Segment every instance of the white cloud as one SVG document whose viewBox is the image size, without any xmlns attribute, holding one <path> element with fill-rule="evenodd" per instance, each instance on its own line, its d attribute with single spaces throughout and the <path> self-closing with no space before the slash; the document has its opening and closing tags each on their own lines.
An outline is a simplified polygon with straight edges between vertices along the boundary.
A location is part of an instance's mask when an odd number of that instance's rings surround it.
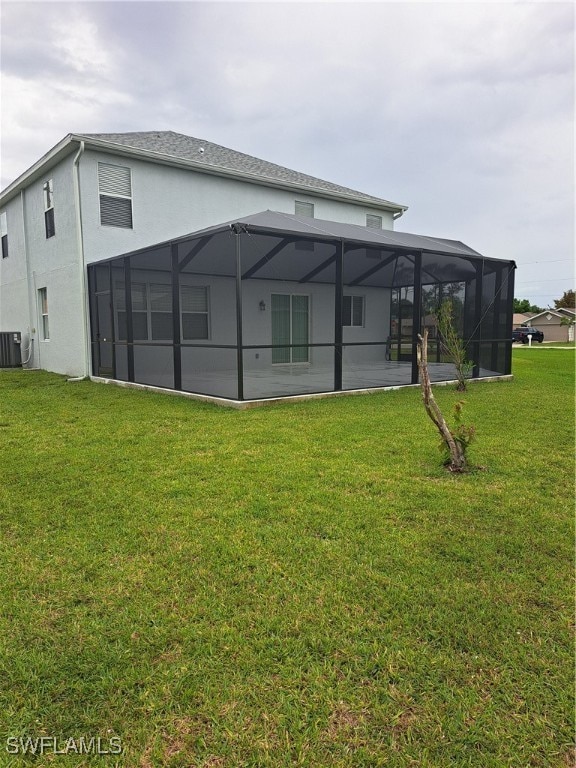
<svg viewBox="0 0 576 768">
<path fill-rule="evenodd" d="M 73 129 L 89 132 L 171 129 L 210 140 L 411 206 L 398 228 L 460 238 L 488 255 L 525 260 L 528 281 L 540 270 L 527 264 L 547 253 L 573 255 L 573 191 L 574 9 L 569 3 L 338 3 L 222 3 L 214 2 L 2 3 L 3 79 L 2 148 L 4 185 Z"/>
<path fill-rule="evenodd" d="M 94 22 L 84 16 L 80 9 L 76 7 L 73 12 L 64 19 L 60 19 L 58 24 L 53 24 L 50 37 L 53 41 L 55 51 L 60 54 L 65 65 L 74 71 L 90 78 L 97 77 L 109 77 L 115 73 L 112 54 L 106 50 L 105 41 L 100 37 L 97 26 Z"/>
</svg>

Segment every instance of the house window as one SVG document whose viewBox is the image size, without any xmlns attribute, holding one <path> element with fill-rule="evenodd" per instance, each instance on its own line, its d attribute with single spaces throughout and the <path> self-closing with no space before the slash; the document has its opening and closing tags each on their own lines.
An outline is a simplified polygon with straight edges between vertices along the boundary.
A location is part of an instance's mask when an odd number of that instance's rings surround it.
<svg viewBox="0 0 576 768">
<path fill-rule="evenodd" d="M 204 286 L 197 286 L 181 285 L 180 289 L 181 293 L 181 305 L 182 339 L 186 341 L 197 340 L 204 340 L 209 338 L 209 305 L 208 288 Z"/>
<path fill-rule="evenodd" d="M 382 229 L 382 216 L 378 215 L 370 214 L 366 214 L 366 227 L 376 229 Z"/>
<path fill-rule="evenodd" d="M 2 258 L 8 258 L 8 244 L 7 221 L 7 215 L 5 211 L 0 214 L 0 228 L 1 242 Z"/>
<path fill-rule="evenodd" d="M 149 337 L 148 334 L 148 312 L 147 287 L 145 283 L 131 283 L 132 321 L 133 341 L 147 341 Z M 125 287 L 123 282 L 117 282 L 115 286 L 116 291 L 115 304 L 117 315 L 117 340 L 122 341 L 127 341 L 127 323 L 125 299 Z"/>
<path fill-rule="evenodd" d="M 149 340 L 149 334 L 147 285 L 144 283 L 131 283 L 132 322 L 133 341 L 145 341 Z"/>
<path fill-rule="evenodd" d="M 173 341 L 172 284 L 152 284 L 133 282 L 131 286 L 133 341 Z M 207 287 L 181 285 L 181 317 L 182 339 L 188 341 L 209 339 L 209 300 Z M 124 283 L 118 282 L 115 287 L 116 291 L 115 304 L 117 315 L 117 337 L 119 341 L 127 341 L 127 331 Z"/>
<path fill-rule="evenodd" d="M 310 218 L 314 218 L 314 204 L 307 202 L 295 201 L 295 214 L 298 216 Z"/>
<path fill-rule="evenodd" d="M 41 336 L 42 340 L 49 340 L 50 337 L 49 332 L 48 305 L 47 296 L 47 288 L 40 288 L 38 292 L 39 308 L 39 312 L 41 321 Z"/>
<path fill-rule="evenodd" d="M 364 327 L 364 296 L 355 296 L 345 295 L 343 298 L 342 325 L 350 327 Z"/>
<path fill-rule="evenodd" d="M 103 163 L 98 163 L 98 174 L 100 209 L 100 221 L 103 226 L 112 226 L 124 228 L 133 228 L 132 207 L 132 195 L 131 168 Z"/>
<path fill-rule="evenodd" d="M 47 239 L 55 235 L 54 209 L 53 196 L 53 180 L 51 178 L 43 184 L 44 208 L 45 230 Z"/>
<path fill-rule="evenodd" d="M 173 335 L 172 290 L 171 284 L 150 284 L 150 327 L 152 340 L 173 340 Z"/>
</svg>

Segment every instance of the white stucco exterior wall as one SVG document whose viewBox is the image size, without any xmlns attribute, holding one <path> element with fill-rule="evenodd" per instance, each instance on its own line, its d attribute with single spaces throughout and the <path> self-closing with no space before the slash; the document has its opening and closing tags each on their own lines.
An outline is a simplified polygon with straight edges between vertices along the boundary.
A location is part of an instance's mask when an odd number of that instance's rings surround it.
<svg viewBox="0 0 576 768">
<path fill-rule="evenodd" d="M 343 201 L 332 200 L 305 193 L 290 192 L 258 184 L 245 182 L 88 150 L 81 158 L 80 169 L 82 197 L 82 220 L 86 261 L 90 263 L 129 252 L 148 245 L 184 235 L 240 217 L 257 213 L 267 209 L 294 214 L 296 200 L 313 203 L 315 218 L 337 221 L 365 226 L 367 212 L 382 216 L 384 228 L 393 229 L 393 220 L 391 212 Z M 132 168 L 133 230 L 100 225 L 98 186 L 98 161 Z"/>
<path fill-rule="evenodd" d="M 84 372 L 84 343 L 80 253 L 79 253 L 74 200 L 72 155 L 29 186 L 8 204 L 9 222 L 9 257 L 3 260 L 0 276 L 0 329 L 5 330 L 19 330 L 23 335 L 23 353 L 32 339 L 32 353 L 28 367 L 38 367 L 70 375 L 77 375 Z M 48 179 L 53 179 L 55 236 L 46 238 L 43 185 Z M 38 291 L 46 287 L 48 301 L 49 339 L 43 338 Z"/>
<path fill-rule="evenodd" d="M 8 242 L 8 258 L 0 258 L 0 331 L 19 331 L 22 335 L 22 352 L 27 354 L 30 336 L 30 321 L 28 280 L 25 255 L 25 244 L 24 221 L 22 206 L 24 198 L 20 194 L 0 210 L 6 213 Z"/>
<path fill-rule="evenodd" d="M 393 217 L 390 211 L 302 192 L 282 190 L 262 184 L 222 177 L 87 149 L 79 159 L 80 209 L 76 205 L 74 151 L 0 208 L 7 213 L 9 257 L 0 261 L 0 330 L 22 332 L 24 353 L 32 340 L 32 354 L 29 365 L 72 376 L 86 375 L 86 360 L 90 356 L 85 344 L 84 283 L 85 265 L 109 258 L 227 221 L 269 209 L 294 214 L 296 201 L 313 203 L 315 218 L 337 221 L 365 226 L 367 213 L 381 215 L 384 228 L 393 229 Z M 133 229 L 100 225 L 98 161 L 131 168 L 132 175 Z M 48 179 L 53 179 L 55 236 L 45 238 L 43 185 Z M 42 339 L 38 290 L 46 287 L 48 299 L 50 339 Z M 318 329 L 320 303 L 313 303 L 314 328 Z M 79 242 L 78 213 L 81 219 L 83 253 Z"/>
</svg>

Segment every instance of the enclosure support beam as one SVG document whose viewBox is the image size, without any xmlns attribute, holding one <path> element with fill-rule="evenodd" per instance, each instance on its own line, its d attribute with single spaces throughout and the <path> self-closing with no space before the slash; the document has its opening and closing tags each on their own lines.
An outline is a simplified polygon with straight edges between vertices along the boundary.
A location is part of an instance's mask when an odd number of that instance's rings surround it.
<svg viewBox="0 0 576 768">
<path fill-rule="evenodd" d="M 507 301 L 506 324 L 508 338 L 506 342 L 505 365 L 504 374 L 510 374 L 512 369 L 512 336 L 511 332 L 513 327 L 513 320 L 514 286 L 516 265 L 512 264 L 508 266 L 507 275 Z"/>
<path fill-rule="evenodd" d="M 265 265 L 269 261 L 286 247 L 293 240 L 285 238 L 276 245 L 262 258 L 242 275 L 242 279 L 249 279 Z"/>
<path fill-rule="evenodd" d="M 110 303 L 110 310 L 112 349 L 112 376 L 115 380 L 117 378 L 116 357 L 116 325 L 114 315 L 114 291 L 112 269 L 112 264 L 108 263 L 107 267 L 108 269 L 109 285 L 110 295 L 109 293 Z"/>
<path fill-rule="evenodd" d="M 361 284 L 364 280 L 377 272 L 398 258 L 399 254 L 394 252 L 391 256 L 374 266 L 369 269 L 362 274 L 358 277 L 349 283 L 350 286 L 355 286 Z"/>
<path fill-rule="evenodd" d="M 327 268 L 336 260 L 336 256 L 331 256 L 299 280 L 300 283 L 304 283 L 308 282 Z"/>
<path fill-rule="evenodd" d="M 212 237 L 202 237 L 199 241 L 183 258 L 179 265 L 179 271 L 183 271 L 186 267 L 200 252 L 210 241 Z M 172 244 L 172 249 L 176 248 L 176 253 L 178 253 L 178 247 L 176 244 Z M 174 253 L 174 249 L 172 252 Z"/>
<path fill-rule="evenodd" d="M 233 229 L 236 239 L 235 243 L 236 261 L 236 316 L 237 338 L 237 389 L 238 387 L 237 400 L 244 400 L 243 381 L 243 345 L 242 322 L 242 284 L 241 261 L 241 232 Z"/>
<path fill-rule="evenodd" d="M 342 391 L 342 363 L 343 349 L 342 345 L 343 339 L 342 314 L 343 302 L 343 268 L 344 244 L 341 240 L 336 246 L 335 302 L 334 353 L 334 391 Z"/>
<path fill-rule="evenodd" d="M 127 360 L 127 373 L 128 381 L 134 382 L 134 344 L 133 333 L 132 310 L 131 275 L 130 264 L 130 258 L 128 255 L 124 260 L 125 303 L 126 315 Z"/>
<path fill-rule="evenodd" d="M 495 294 L 493 300 L 493 319 L 491 353 L 491 371 L 497 371 L 498 367 L 498 358 L 499 342 L 494 340 L 500 338 L 500 329 L 501 325 L 500 321 L 502 301 L 501 293 L 503 289 L 502 278 L 502 269 L 498 269 L 496 273 L 495 290 Z"/>
<path fill-rule="evenodd" d="M 172 308 L 173 330 L 173 384 L 175 390 L 182 390 L 181 362 L 181 346 L 180 323 L 180 295 L 179 278 L 181 266 L 178 261 L 178 245 L 172 242 L 171 246 L 172 268 Z"/>
<path fill-rule="evenodd" d="M 475 302 L 473 340 L 473 363 L 474 363 L 472 375 L 475 378 L 479 377 L 480 371 L 480 364 L 482 311 L 483 276 L 484 266 L 483 261 L 475 263 L 476 274 L 475 285 Z"/>
<path fill-rule="evenodd" d="M 411 360 L 412 358 L 412 371 L 411 378 L 412 384 L 418 384 L 419 376 L 419 372 L 417 355 L 418 339 L 418 335 L 421 329 L 422 285 L 422 252 L 414 253 L 413 259 L 414 265 L 414 289 L 413 306 Z"/>
</svg>

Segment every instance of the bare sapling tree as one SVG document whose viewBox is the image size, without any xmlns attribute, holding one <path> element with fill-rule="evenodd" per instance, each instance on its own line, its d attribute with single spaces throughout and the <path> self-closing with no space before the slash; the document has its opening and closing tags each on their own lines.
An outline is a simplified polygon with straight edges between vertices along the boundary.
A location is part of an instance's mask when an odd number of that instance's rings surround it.
<svg viewBox="0 0 576 768">
<path fill-rule="evenodd" d="M 436 317 L 441 347 L 449 359 L 454 365 L 456 370 L 457 382 L 456 390 L 463 392 L 467 390 L 467 379 L 469 378 L 473 368 L 473 363 L 467 359 L 466 350 L 462 339 L 455 326 L 454 317 L 454 308 L 451 299 L 445 299 L 440 306 L 437 312 Z"/>
<path fill-rule="evenodd" d="M 455 473 L 465 472 L 469 469 L 466 454 L 467 449 L 474 437 L 476 429 L 472 426 L 467 426 L 461 423 L 462 402 L 457 403 L 454 410 L 456 425 L 455 429 L 450 429 L 433 395 L 428 368 L 427 354 L 428 338 L 428 331 L 426 327 L 423 336 L 418 333 L 417 357 L 423 401 L 426 412 L 436 427 L 441 437 L 441 449 L 445 455 L 446 459 L 444 463 L 448 470 Z"/>
</svg>

